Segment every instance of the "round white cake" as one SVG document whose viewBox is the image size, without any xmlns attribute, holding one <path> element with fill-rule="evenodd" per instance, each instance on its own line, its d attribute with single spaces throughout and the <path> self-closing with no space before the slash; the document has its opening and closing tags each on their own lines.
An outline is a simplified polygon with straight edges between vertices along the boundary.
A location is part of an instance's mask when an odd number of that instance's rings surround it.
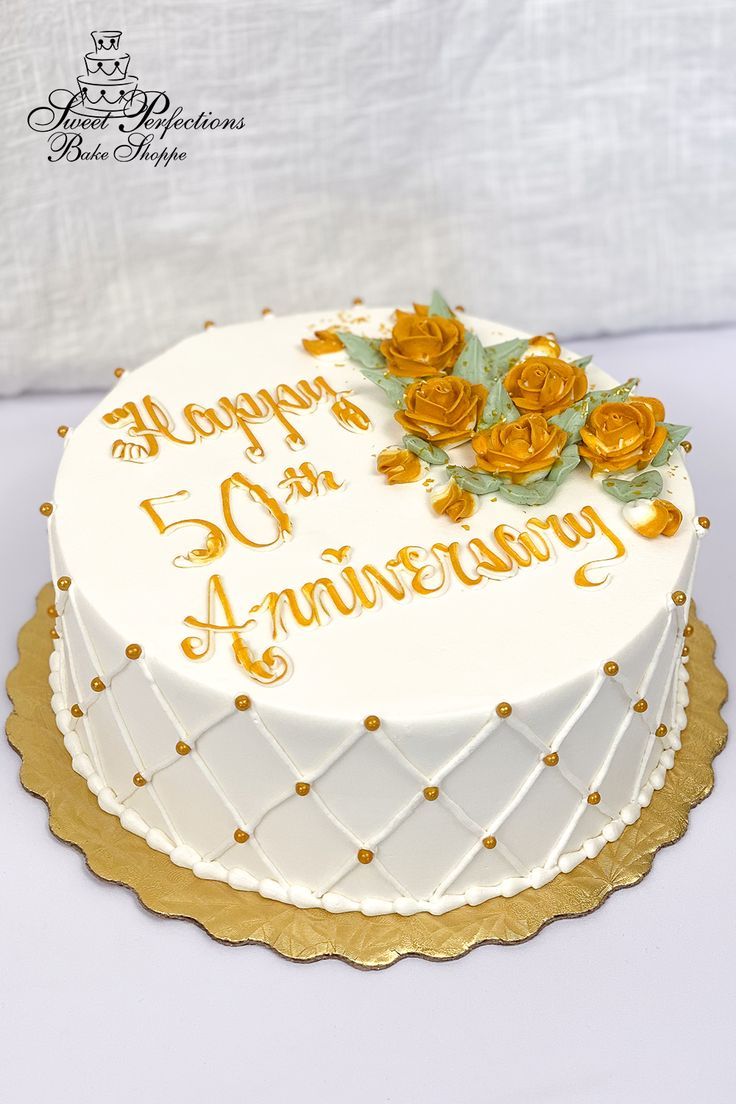
<svg viewBox="0 0 736 1104">
<path fill-rule="evenodd" d="M 615 411 L 601 429 L 580 405 L 617 384 L 593 364 L 505 327 L 458 313 L 454 324 L 465 349 L 453 366 L 443 326 L 420 314 L 408 320 L 442 351 L 439 366 L 411 334 L 396 336 L 394 312 L 357 306 L 349 311 L 314 313 L 227 327 L 211 326 L 118 381 L 114 390 L 65 440 L 49 524 L 58 631 L 51 663 L 53 706 L 73 763 L 107 812 L 193 874 L 305 907 L 384 913 L 441 912 L 542 885 L 598 851 L 637 818 L 675 760 L 687 702 L 684 642 L 698 534 L 692 491 L 673 426 L 657 417 L 655 448 L 668 425 L 670 447 L 628 469 L 590 459 L 598 445 L 617 455 Z M 547 393 L 523 391 L 535 371 L 564 406 L 542 424 L 524 421 Z M 532 470 L 517 442 L 529 424 L 529 455 L 553 449 L 555 466 Z M 491 438 L 496 425 L 516 426 L 516 444 Z M 496 346 L 515 369 L 494 374 Z M 570 418 L 576 402 L 584 424 L 579 437 Z M 419 369 L 400 359 L 414 348 Z M 496 457 L 507 448 L 511 475 Z M 371 339 L 351 345 L 336 333 Z"/>
</svg>

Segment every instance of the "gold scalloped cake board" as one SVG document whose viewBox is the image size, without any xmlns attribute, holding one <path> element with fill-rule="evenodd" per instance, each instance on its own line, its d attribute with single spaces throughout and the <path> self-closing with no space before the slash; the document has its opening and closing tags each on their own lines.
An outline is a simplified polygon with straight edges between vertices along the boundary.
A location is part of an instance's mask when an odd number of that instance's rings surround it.
<svg viewBox="0 0 736 1104">
<path fill-rule="evenodd" d="M 713 760 L 725 745 L 727 731 L 719 711 L 727 696 L 727 684 L 714 663 L 715 642 L 710 630 L 691 613 L 688 725 L 665 786 L 617 841 L 606 845 L 596 859 L 586 860 L 569 874 L 562 874 L 540 890 L 530 889 L 509 899 L 497 898 L 478 906 L 465 906 L 439 917 L 430 915 L 366 917 L 359 913 L 331 914 L 322 910 L 304 910 L 233 889 L 222 883 L 200 880 L 122 828 L 118 819 L 101 811 L 83 779 L 73 772 L 51 709 L 48 676 L 50 622 L 46 610 L 55 597 L 50 583 L 38 595 L 36 614 L 19 633 L 19 663 L 8 677 L 7 688 L 14 707 L 7 726 L 8 739 L 22 758 L 20 777 L 24 787 L 47 803 L 51 832 L 82 850 L 89 868 L 99 877 L 131 888 L 145 907 L 162 916 L 192 919 L 215 939 L 228 944 L 263 944 L 289 959 L 304 962 L 334 956 L 361 968 L 383 968 L 408 955 L 440 960 L 453 959 L 484 943 L 514 944 L 531 938 L 552 920 L 586 914 L 599 907 L 613 891 L 639 882 L 649 872 L 657 850 L 678 840 L 686 830 L 690 810 L 709 795 L 714 783 Z"/>
</svg>

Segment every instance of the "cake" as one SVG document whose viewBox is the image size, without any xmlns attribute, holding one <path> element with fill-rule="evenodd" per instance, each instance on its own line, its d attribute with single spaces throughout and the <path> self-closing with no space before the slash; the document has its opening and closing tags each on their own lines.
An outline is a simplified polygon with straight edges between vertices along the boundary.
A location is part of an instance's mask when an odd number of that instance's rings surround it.
<svg viewBox="0 0 736 1104">
<path fill-rule="evenodd" d="M 530 336 L 450 307 L 437 292 L 428 304 L 402 310 L 355 307 L 220 327 L 213 324 L 133 372 L 118 370 L 115 388 L 75 430 L 59 427 L 64 447 L 52 502 L 45 504 L 55 591 L 50 678 L 53 710 L 74 770 L 85 778 L 101 809 L 193 875 L 302 907 L 365 913 L 439 913 L 544 886 L 616 840 L 664 784 L 686 722 L 688 613 L 698 541 L 709 521 L 697 517 L 684 459 L 687 427 L 667 421 L 662 403 L 561 347 L 553 334 Z"/>
<path fill-rule="evenodd" d="M 91 34 L 95 48 L 84 56 L 86 73 L 77 77 L 80 91 L 78 97 L 78 108 L 85 112 L 115 116 L 129 113 L 135 101 L 138 77 L 127 75 L 131 55 L 120 51 L 121 31 L 93 31 Z"/>
</svg>

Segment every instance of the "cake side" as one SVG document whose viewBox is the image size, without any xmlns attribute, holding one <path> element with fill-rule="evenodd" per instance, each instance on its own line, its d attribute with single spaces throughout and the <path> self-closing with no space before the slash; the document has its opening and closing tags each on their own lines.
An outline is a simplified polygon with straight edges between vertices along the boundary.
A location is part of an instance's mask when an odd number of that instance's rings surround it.
<svg viewBox="0 0 736 1104">
<path fill-rule="evenodd" d="M 393 415 L 339 352 L 312 361 L 298 342 L 323 325 L 370 333 L 390 328 L 391 312 L 360 309 L 207 332 L 128 377 L 70 438 L 57 484 L 50 534 L 59 619 L 51 676 L 57 720 L 73 762 L 107 812 L 194 873 L 306 907 L 434 913 L 543 884 L 616 838 L 662 783 L 679 744 L 686 700 L 683 646 L 699 525 L 682 459 L 674 453 L 663 471 L 663 501 L 676 500 L 683 524 L 671 540 L 654 543 L 621 522 L 621 507 L 582 471 L 573 473 L 547 510 L 503 500 L 455 522 L 427 507 L 446 485 L 424 466 L 427 486 L 385 486 L 374 465 L 396 435 Z M 358 616 L 341 618 L 336 609 L 302 633 L 297 622 L 279 641 L 293 666 L 289 680 L 264 685 L 253 668 L 245 680 L 227 645 L 237 634 L 218 634 L 205 661 L 182 654 L 183 614 L 200 606 L 207 561 L 181 566 L 188 544 L 173 522 L 156 532 L 145 506 L 188 489 L 191 518 L 212 519 L 212 484 L 238 464 L 250 475 L 257 462 L 261 485 L 281 474 L 293 491 L 294 448 L 334 479 L 311 499 L 292 496 L 293 535 L 275 551 L 262 551 L 273 530 L 258 530 L 258 549 L 229 547 L 216 560 L 225 593 L 282 594 L 295 572 L 345 586 L 349 566 L 394 564 L 391 580 L 410 592 L 399 601 L 388 591 Z M 293 387 L 317 371 L 329 384 L 330 399 L 361 424 L 346 427 L 322 409 L 318 430 L 291 416 L 296 442 L 209 431 L 192 450 L 161 435 L 153 463 L 122 461 L 104 417 L 150 393 L 167 413 L 197 393 L 203 413 L 224 394 Z M 514 331 L 468 319 L 490 345 L 513 339 Z M 96 502 L 100 534 L 81 538 L 91 499 Z M 614 383 L 591 365 L 592 383 Z"/>
</svg>

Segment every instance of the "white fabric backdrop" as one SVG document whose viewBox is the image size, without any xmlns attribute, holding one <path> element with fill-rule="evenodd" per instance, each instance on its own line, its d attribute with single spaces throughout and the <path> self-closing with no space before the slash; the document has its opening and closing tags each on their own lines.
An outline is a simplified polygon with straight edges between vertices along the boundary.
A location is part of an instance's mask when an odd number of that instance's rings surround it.
<svg viewBox="0 0 736 1104">
<path fill-rule="evenodd" d="M 4 0 L 3 72 L 9 86 L 0 100 L 5 245 L 0 254 L 0 392 L 106 383 L 114 365 L 134 366 L 211 318 L 223 323 L 253 316 L 266 304 L 281 312 L 348 302 L 356 293 L 377 304 L 425 295 L 434 283 L 470 310 L 535 330 L 556 329 L 565 335 L 723 321 L 736 318 L 736 6 L 732 0 L 444 0 L 332 0 L 158 1 Z M 49 163 L 46 137 L 27 128 L 26 117 L 54 88 L 73 88 L 94 28 L 119 27 L 142 89 L 163 88 L 188 116 L 204 111 L 246 118 L 245 130 L 179 133 L 160 143 L 187 149 L 188 160 L 165 167 L 142 163 Z"/>
</svg>

